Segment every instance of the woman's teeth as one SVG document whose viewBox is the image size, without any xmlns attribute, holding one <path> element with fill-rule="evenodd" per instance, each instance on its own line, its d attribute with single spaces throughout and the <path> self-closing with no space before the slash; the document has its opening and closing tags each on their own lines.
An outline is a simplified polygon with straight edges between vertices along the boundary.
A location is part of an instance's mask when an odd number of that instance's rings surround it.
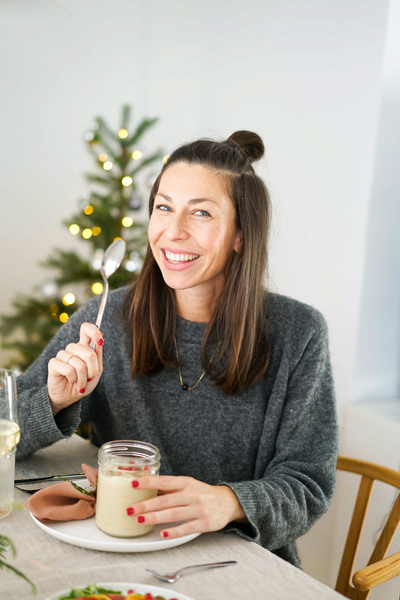
<svg viewBox="0 0 400 600">
<path fill-rule="evenodd" d="M 164 253 L 168 261 L 172 263 L 173 264 L 178 264 L 184 262 L 188 262 L 193 260 L 199 257 L 199 255 L 193 254 L 174 254 L 165 250 Z"/>
</svg>

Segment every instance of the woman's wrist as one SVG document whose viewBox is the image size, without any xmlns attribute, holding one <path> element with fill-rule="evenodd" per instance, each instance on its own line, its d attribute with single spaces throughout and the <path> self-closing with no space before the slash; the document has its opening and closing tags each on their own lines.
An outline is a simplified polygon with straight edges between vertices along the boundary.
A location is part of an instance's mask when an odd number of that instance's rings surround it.
<svg viewBox="0 0 400 600">
<path fill-rule="evenodd" d="M 234 521 L 242 523 L 249 523 L 243 509 L 235 493 L 228 486 L 224 485 L 218 486 L 221 495 L 221 499 L 227 502 L 232 508 L 230 518 L 228 522 L 232 522 Z"/>
</svg>

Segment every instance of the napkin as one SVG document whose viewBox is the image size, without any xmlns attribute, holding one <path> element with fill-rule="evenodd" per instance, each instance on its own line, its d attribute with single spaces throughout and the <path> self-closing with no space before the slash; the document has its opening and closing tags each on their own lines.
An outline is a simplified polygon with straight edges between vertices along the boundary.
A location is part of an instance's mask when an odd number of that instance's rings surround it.
<svg viewBox="0 0 400 600">
<path fill-rule="evenodd" d="M 70 482 L 63 482 L 61 483 L 52 485 L 37 492 L 25 503 L 25 507 L 40 521 L 44 523 L 55 521 L 63 521 L 82 520 L 88 518 L 94 514 L 96 509 L 96 497 L 88 495 L 74 488 Z M 95 488 L 98 474 L 98 470 L 85 464 L 82 464 L 82 469 L 91 485 Z"/>
</svg>

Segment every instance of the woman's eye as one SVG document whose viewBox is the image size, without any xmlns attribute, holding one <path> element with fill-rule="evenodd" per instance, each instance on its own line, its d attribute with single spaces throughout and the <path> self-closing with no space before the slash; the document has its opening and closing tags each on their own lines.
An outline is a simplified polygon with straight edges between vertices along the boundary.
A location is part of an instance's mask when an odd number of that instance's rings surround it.
<svg viewBox="0 0 400 600">
<path fill-rule="evenodd" d="M 156 209 L 158 209 L 164 211 L 169 211 L 171 210 L 168 206 L 164 205 L 156 205 Z"/>
<path fill-rule="evenodd" d="M 197 214 L 201 213 L 200 216 L 210 216 L 210 215 L 207 211 L 203 210 L 198 209 L 200 210 L 195 211 L 195 214 Z"/>
</svg>

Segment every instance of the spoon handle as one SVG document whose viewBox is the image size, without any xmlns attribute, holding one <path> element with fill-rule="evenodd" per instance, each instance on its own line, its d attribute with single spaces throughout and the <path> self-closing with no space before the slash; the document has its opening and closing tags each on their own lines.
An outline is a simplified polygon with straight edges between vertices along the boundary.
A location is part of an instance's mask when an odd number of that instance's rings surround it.
<svg viewBox="0 0 400 600">
<path fill-rule="evenodd" d="M 108 281 L 106 281 L 104 289 L 103 294 L 95 324 L 98 328 L 100 328 L 108 296 L 109 286 Z M 90 347 L 95 350 L 96 343 L 92 340 L 90 343 Z"/>
<path fill-rule="evenodd" d="M 233 565 L 238 563 L 236 562 L 238 561 L 226 561 L 224 562 L 210 563 L 185 567 L 176 572 L 180 574 L 186 571 L 191 570 L 198 570 L 210 568 L 214 568 Z"/>
</svg>

